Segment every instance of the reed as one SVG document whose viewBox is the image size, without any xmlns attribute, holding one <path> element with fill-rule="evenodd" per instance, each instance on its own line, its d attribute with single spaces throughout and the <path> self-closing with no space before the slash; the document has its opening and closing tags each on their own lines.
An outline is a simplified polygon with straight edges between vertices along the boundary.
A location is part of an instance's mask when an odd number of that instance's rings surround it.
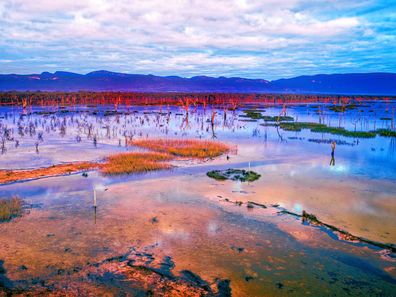
<svg viewBox="0 0 396 297">
<path fill-rule="evenodd" d="M 138 140 L 130 141 L 130 144 L 136 146 L 158 152 L 165 153 L 175 156 L 180 157 L 189 157 L 202 159 L 207 158 L 211 158 L 219 156 L 225 153 L 229 152 L 230 148 L 225 144 L 220 142 L 214 141 L 205 140 L 185 139 L 142 139 Z"/>
<path fill-rule="evenodd" d="M 0 222 L 3 221 L 7 221 L 21 214 L 22 208 L 22 201 L 19 197 L 15 196 L 10 199 L 0 200 Z"/>
<path fill-rule="evenodd" d="M 54 165 L 50 167 L 27 170 L 0 170 L 0 184 L 19 181 L 61 175 L 74 173 L 87 170 L 98 169 L 105 175 L 114 175 L 136 173 L 170 168 L 172 166 L 166 162 L 178 157 L 190 157 L 202 159 L 216 157 L 229 151 L 229 147 L 223 143 L 212 141 L 165 139 L 154 139 L 150 140 L 137 140 L 130 143 L 137 146 L 151 150 L 153 152 L 135 152 L 115 154 L 107 157 L 104 163 L 82 162 Z"/>
<path fill-rule="evenodd" d="M 49 167 L 30 170 L 0 170 L 0 184 L 8 183 L 23 180 L 33 179 L 38 178 L 50 176 L 54 176 L 74 173 L 76 172 L 93 169 L 97 167 L 98 165 L 94 163 L 88 162 L 78 162 L 74 163 L 62 164 L 54 165 Z"/>
<path fill-rule="evenodd" d="M 171 167 L 171 165 L 164 162 L 171 160 L 173 158 L 169 154 L 154 152 L 131 152 L 129 153 L 122 153 L 109 156 L 106 160 L 106 162 L 100 165 L 100 170 L 103 174 L 108 175 L 116 175 L 125 174 L 146 172 L 150 171 L 163 169 L 167 169 Z"/>
</svg>

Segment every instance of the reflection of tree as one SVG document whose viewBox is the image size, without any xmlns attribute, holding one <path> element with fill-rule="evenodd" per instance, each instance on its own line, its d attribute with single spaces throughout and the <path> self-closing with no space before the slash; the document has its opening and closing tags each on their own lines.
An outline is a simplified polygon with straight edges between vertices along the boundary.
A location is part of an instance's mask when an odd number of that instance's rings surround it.
<svg viewBox="0 0 396 297">
<path fill-rule="evenodd" d="M 215 133 L 214 126 L 215 128 L 215 117 L 217 113 L 218 112 L 214 111 L 212 112 L 211 121 L 211 125 L 212 137 L 213 139 L 217 138 L 216 134 Z"/>
<path fill-rule="evenodd" d="M 0 288 L 5 288 L 6 290 L 10 288 L 12 285 L 10 280 L 5 276 L 6 272 L 6 271 L 3 266 L 4 261 L 2 260 L 0 260 Z M 7 294 L 4 296 L 12 296 Z M 1 294 L 1 290 L 0 292 Z"/>
<path fill-rule="evenodd" d="M 391 136 L 389 147 L 389 151 L 390 155 L 394 155 L 396 152 L 396 138 L 392 137 Z"/>
<path fill-rule="evenodd" d="M 282 136 L 279 131 L 279 128 L 281 116 L 286 116 L 287 114 L 286 108 L 286 104 L 283 104 L 282 110 L 281 111 L 277 118 L 276 125 L 276 130 L 279 138 L 282 143 L 284 140 Z"/>
<path fill-rule="evenodd" d="M 331 144 L 331 150 L 332 148 L 331 155 L 330 166 L 335 166 L 335 159 L 334 155 L 336 146 L 336 142 L 334 141 L 332 141 Z"/>
<path fill-rule="evenodd" d="M 181 127 L 182 130 L 188 129 L 190 128 L 189 119 L 189 113 L 186 113 L 186 115 L 184 119 L 183 120 Z"/>
<path fill-rule="evenodd" d="M 335 161 L 334 154 L 332 153 L 330 162 L 330 166 L 335 166 Z"/>
<path fill-rule="evenodd" d="M 351 121 L 351 122 L 354 126 L 354 130 L 356 133 L 356 128 L 357 124 L 361 121 L 361 117 L 359 113 L 356 113 L 352 114 L 350 121 Z"/>
<path fill-rule="evenodd" d="M 279 138 L 282 143 L 284 140 L 282 136 L 279 131 L 279 127 L 280 126 L 276 125 L 276 130 Z"/>
</svg>

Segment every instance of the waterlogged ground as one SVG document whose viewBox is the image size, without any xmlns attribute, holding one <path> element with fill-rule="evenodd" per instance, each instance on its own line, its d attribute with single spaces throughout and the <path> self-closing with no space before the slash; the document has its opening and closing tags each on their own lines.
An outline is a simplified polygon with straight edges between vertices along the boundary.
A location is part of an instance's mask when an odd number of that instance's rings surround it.
<svg viewBox="0 0 396 297">
<path fill-rule="evenodd" d="M 0 294 L 69 294 L 80 295 L 179 296 L 189 295 L 228 296 L 393 296 L 396 289 L 396 258 L 394 253 L 382 247 L 355 241 L 342 240 L 339 234 L 326 228 L 303 223 L 300 218 L 280 211 L 285 210 L 298 214 L 305 210 L 323 222 L 377 243 L 396 244 L 396 137 L 355 138 L 308 131 L 294 132 L 266 125 L 263 119 L 255 121 L 244 117 L 243 109 L 257 109 L 264 115 L 275 116 L 285 111 L 282 106 L 245 106 L 224 115 L 224 109 L 190 107 L 189 114 L 177 107 L 142 107 L 120 108 L 114 114 L 112 106 L 45 109 L 36 108 L 23 112 L 20 108 L 0 108 L 3 142 L 0 169 L 27 169 L 74 161 L 99 161 L 111 153 L 137 150 L 124 144 L 131 139 L 163 137 L 215 139 L 229 144 L 233 149 L 231 154 L 207 161 L 174 161 L 175 169 L 120 177 L 105 177 L 94 171 L 88 173 L 88 178 L 78 174 L 27 181 L 0 186 L 1 199 L 18 195 L 26 205 L 22 216 L 0 224 Z M 304 104 L 288 106 L 285 113 L 300 122 L 314 122 L 355 131 L 368 131 L 393 128 L 393 112 L 396 108 L 396 102 L 362 102 L 357 108 L 341 113 L 331 111 L 326 104 Z M 250 168 L 262 176 L 256 182 L 217 181 L 206 176 L 208 170 L 233 168 L 244 169 Z M 334 166 L 330 166 L 332 140 L 337 142 Z M 93 188 L 97 193 L 97 210 L 93 208 Z M 213 111 L 217 112 L 213 129 L 211 123 Z M 247 208 L 247 201 L 258 203 Z"/>
</svg>

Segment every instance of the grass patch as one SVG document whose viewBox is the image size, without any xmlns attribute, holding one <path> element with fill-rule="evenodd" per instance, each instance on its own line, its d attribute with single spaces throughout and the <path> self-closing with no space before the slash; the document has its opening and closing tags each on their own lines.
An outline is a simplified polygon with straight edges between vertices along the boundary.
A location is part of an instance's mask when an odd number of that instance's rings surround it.
<svg viewBox="0 0 396 297">
<path fill-rule="evenodd" d="M 351 131 L 344 129 L 346 128 L 330 127 L 327 126 L 323 127 L 318 127 L 311 129 L 311 132 L 320 133 L 327 133 L 335 135 L 339 135 L 347 137 L 366 138 L 373 138 L 377 135 L 376 134 L 375 132 L 367 131 Z"/>
<path fill-rule="evenodd" d="M 376 133 L 381 136 L 388 137 L 396 137 L 396 131 L 388 129 L 380 129 L 376 130 Z"/>
<path fill-rule="evenodd" d="M 326 125 L 317 123 L 305 122 L 295 122 L 291 123 L 281 123 L 280 126 L 281 129 L 287 131 L 296 131 L 298 132 L 304 129 L 309 129 L 322 128 L 327 127 Z"/>
<path fill-rule="evenodd" d="M 281 123 L 280 126 L 281 129 L 287 131 L 300 131 L 304 129 L 308 129 L 312 132 L 317 133 L 327 133 L 335 135 L 339 135 L 347 137 L 366 138 L 372 138 L 376 136 L 377 132 L 367 131 L 350 131 L 340 127 L 329 127 L 324 124 L 315 123 L 307 122 L 294 122 L 292 123 Z"/>
<path fill-rule="evenodd" d="M 246 109 L 242 111 L 246 113 L 247 112 L 266 112 L 266 110 L 261 108 L 257 108 L 253 109 Z"/>
<path fill-rule="evenodd" d="M 261 119 L 263 117 L 261 113 L 253 110 L 245 110 L 244 113 L 246 114 L 242 115 L 241 116 L 241 117 L 245 117 L 258 120 L 259 119 Z"/>
<path fill-rule="evenodd" d="M 290 116 L 264 116 L 259 112 L 255 110 L 244 110 L 245 115 L 240 115 L 240 117 L 250 118 L 251 119 L 255 120 L 262 119 L 267 122 L 290 122 L 294 121 L 294 118 Z"/>
<path fill-rule="evenodd" d="M 23 180 L 33 179 L 37 178 L 60 175 L 69 174 L 81 171 L 93 169 L 97 167 L 98 165 L 94 163 L 90 162 L 77 162 L 73 163 L 54 165 L 49 167 L 30 170 L 0 170 L 0 184 L 8 183 Z"/>
<path fill-rule="evenodd" d="M 32 179 L 69 174 L 94 169 L 99 169 L 102 174 L 109 175 L 113 175 L 137 173 L 170 168 L 172 166 L 165 162 L 178 157 L 191 157 L 200 159 L 216 157 L 231 150 L 228 146 L 222 143 L 213 141 L 189 140 L 165 139 L 155 139 L 151 140 L 139 140 L 131 142 L 131 144 L 151 150 L 153 152 L 134 152 L 117 154 L 109 156 L 104 163 L 86 162 L 80 162 L 55 165 L 48 167 L 29 170 L 0 170 L 0 184 Z"/>
<path fill-rule="evenodd" d="M 8 221 L 15 217 L 19 216 L 22 212 L 22 201 L 19 197 L 15 196 L 10 199 L 8 199 L 0 200 L 0 222 L 4 221 Z"/>
<path fill-rule="evenodd" d="M 294 120 L 294 118 L 290 116 L 262 116 L 262 119 L 267 122 L 293 122 Z"/>
<path fill-rule="evenodd" d="M 331 110 L 335 112 L 344 112 L 350 110 L 356 109 L 357 107 L 357 105 L 355 104 L 349 104 L 345 105 L 334 105 L 329 107 L 329 110 Z"/>
<path fill-rule="evenodd" d="M 131 152 L 129 153 L 122 153 L 114 155 L 108 157 L 105 163 L 100 165 L 100 170 L 103 174 L 108 175 L 116 175 L 125 174 L 146 172 L 150 171 L 163 169 L 167 169 L 172 166 L 164 162 L 172 159 L 173 157 L 168 154 L 164 153 L 152 152 Z"/>
<path fill-rule="evenodd" d="M 184 139 L 180 140 L 176 139 L 143 139 L 130 142 L 130 144 L 157 152 L 166 153 L 174 156 L 181 157 L 190 157 L 202 159 L 207 158 L 211 158 L 216 157 L 228 152 L 230 149 L 227 145 L 219 142 L 213 141 L 204 140 Z"/>
<path fill-rule="evenodd" d="M 253 171 L 249 171 L 237 169 L 228 169 L 223 171 L 219 170 L 215 170 L 207 172 L 207 176 L 216 180 L 220 181 L 229 180 L 233 180 L 237 181 L 238 180 L 244 182 L 252 182 L 259 179 L 261 175 Z"/>
</svg>

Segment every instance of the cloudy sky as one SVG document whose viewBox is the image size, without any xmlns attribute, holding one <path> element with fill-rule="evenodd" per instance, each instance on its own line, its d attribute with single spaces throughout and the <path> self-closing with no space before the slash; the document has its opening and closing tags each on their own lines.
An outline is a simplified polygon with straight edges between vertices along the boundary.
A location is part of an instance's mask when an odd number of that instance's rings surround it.
<svg viewBox="0 0 396 297">
<path fill-rule="evenodd" d="M 120 72 L 165 75 L 192 76 L 196 75 L 231 76 L 272 79 L 308 74 L 325 73 L 370 72 L 377 71 L 396 72 L 396 0 L 373 1 L 369 0 L 348 1 L 340 0 L 309 1 L 289 0 L 106 0 L 0 0 L 0 73 L 36 73 L 61 70 L 83 73 L 101 69 Z"/>
</svg>

